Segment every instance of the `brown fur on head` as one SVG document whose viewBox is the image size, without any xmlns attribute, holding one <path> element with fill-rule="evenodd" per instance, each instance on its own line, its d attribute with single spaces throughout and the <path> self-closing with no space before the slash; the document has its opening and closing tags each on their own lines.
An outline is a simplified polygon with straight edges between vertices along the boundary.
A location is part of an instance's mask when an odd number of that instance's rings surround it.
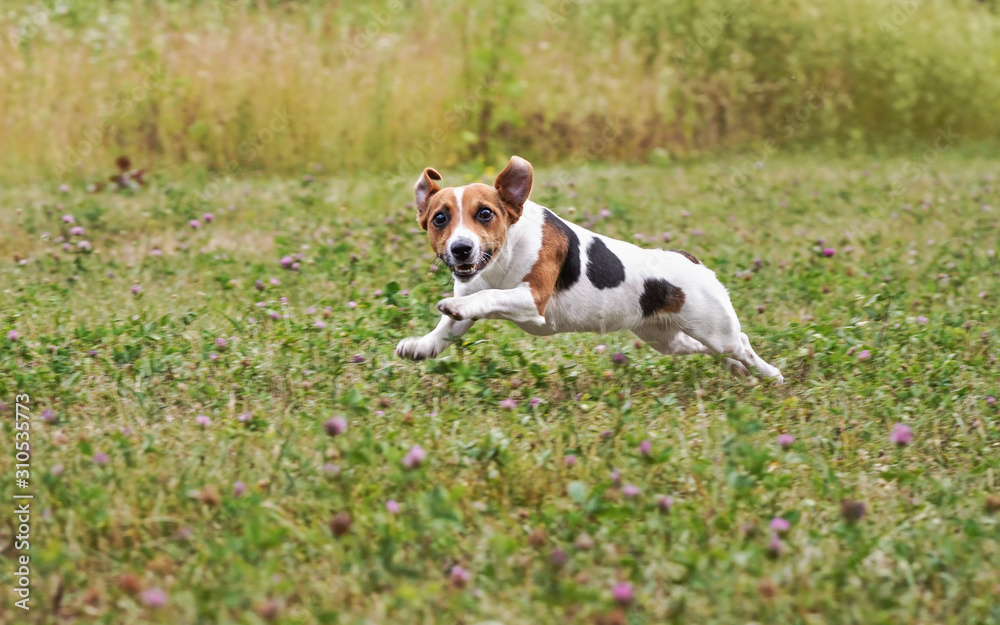
<svg viewBox="0 0 1000 625">
<path fill-rule="evenodd" d="M 508 228 L 519 220 L 531 189 L 533 174 L 530 163 L 514 155 L 508 165 L 497 177 L 493 187 L 479 183 L 458 187 L 441 188 L 436 183 L 442 178 L 435 169 L 426 168 L 415 185 L 414 192 L 418 224 L 428 232 L 434 253 L 445 262 L 458 278 L 469 278 L 483 269 L 504 244 Z M 464 245 L 470 245 L 472 249 L 467 259 L 454 254 Z"/>
</svg>

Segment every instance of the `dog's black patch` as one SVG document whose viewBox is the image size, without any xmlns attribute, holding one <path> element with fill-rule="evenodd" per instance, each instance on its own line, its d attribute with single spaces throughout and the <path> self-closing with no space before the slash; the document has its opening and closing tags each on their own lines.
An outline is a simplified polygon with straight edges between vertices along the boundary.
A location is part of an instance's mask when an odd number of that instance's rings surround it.
<svg viewBox="0 0 1000 625">
<path fill-rule="evenodd" d="M 625 270 L 621 261 L 614 253 L 610 251 L 600 238 L 594 237 L 588 247 L 588 255 L 587 276 L 591 283 L 599 289 L 607 289 L 617 287 L 625 281 Z"/>
<path fill-rule="evenodd" d="M 581 268 L 579 238 L 569 226 L 550 211 L 546 209 L 543 214 L 545 222 L 558 229 L 567 237 L 568 243 L 567 254 L 557 278 L 555 286 L 556 290 L 566 290 L 573 286 L 579 279 L 581 272 Z"/>
<path fill-rule="evenodd" d="M 674 249 L 676 250 L 669 250 L 672 252 L 677 253 L 685 257 L 691 262 L 695 264 L 701 264 L 700 260 L 692 254 L 684 250 Z"/>
<path fill-rule="evenodd" d="M 648 317 L 660 312 L 674 313 L 679 312 L 685 300 L 685 294 L 680 288 L 661 278 L 649 278 L 644 281 L 644 289 L 639 301 L 644 317 Z"/>
</svg>

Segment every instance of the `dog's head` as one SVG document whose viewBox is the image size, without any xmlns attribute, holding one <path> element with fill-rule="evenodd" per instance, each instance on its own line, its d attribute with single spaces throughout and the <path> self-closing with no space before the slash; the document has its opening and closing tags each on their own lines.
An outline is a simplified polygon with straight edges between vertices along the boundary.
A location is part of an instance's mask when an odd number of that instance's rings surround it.
<svg viewBox="0 0 1000 625">
<path fill-rule="evenodd" d="M 437 255 L 459 280 L 468 280 L 483 270 L 502 247 L 506 240 L 508 228 L 520 218 L 532 186 L 533 171 L 529 162 L 515 155 L 506 167 L 497 177 L 493 187 L 479 183 L 458 187 L 440 188 L 437 183 L 443 178 L 435 169 L 426 168 L 414 187 L 417 220 L 421 227 L 428 232 L 432 247 Z"/>
</svg>

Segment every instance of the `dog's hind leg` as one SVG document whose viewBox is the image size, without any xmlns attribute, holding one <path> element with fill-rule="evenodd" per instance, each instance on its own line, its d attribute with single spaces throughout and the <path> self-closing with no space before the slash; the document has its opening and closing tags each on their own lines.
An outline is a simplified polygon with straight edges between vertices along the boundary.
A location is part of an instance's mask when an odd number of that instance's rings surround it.
<svg viewBox="0 0 1000 625">
<path fill-rule="evenodd" d="M 783 377 L 779 369 L 763 360 L 755 351 L 752 347 L 746 334 L 741 332 L 740 335 L 742 345 L 744 349 L 744 353 L 749 359 L 753 361 L 754 366 L 764 375 L 768 377 L 774 378 L 777 383 L 783 383 Z"/>
<path fill-rule="evenodd" d="M 702 343 L 679 331 L 670 332 L 666 331 L 659 333 L 646 331 L 636 334 L 657 351 L 664 354 L 673 355 L 710 354 L 716 353 Z"/>
<path fill-rule="evenodd" d="M 733 359 L 740 362 L 745 371 L 754 366 L 760 373 L 766 377 L 774 378 L 777 383 L 783 383 L 783 377 L 778 369 L 762 359 L 753 349 L 746 334 L 741 332 L 738 323 L 736 321 L 730 331 L 719 332 L 720 328 L 715 328 L 715 331 L 703 331 L 699 328 L 692 328 L 687 331 L 693 336 L 691 337 L 699 341 L 713 353 L 731 355 L 732 359 L 727 358 L 727 364 L 733 369 L 734 365 L 729 362 Z"/>
<path fill-rule="evenodd" d="M 648 329 L 644 331 L 636 332 L 637 336 L 647 342 L 654 350 L 667 355 L 681 355 L 704 354 L 715 355 L 719 353 L 683 332 L 675 330 L 672 334 L 667 330 L 656 330 Z M 742 363 L 735 359 L 726 357 L 724 360 L 727 367 L 734 375 L 749 375 L 749 371 Z"/>
</svg>

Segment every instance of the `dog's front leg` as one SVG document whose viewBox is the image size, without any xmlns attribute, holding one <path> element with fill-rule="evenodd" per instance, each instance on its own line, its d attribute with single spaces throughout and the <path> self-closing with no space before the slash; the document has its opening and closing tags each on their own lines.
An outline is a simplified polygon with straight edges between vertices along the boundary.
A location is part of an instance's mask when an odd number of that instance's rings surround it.
<svg viewBox="0 0 1000 625">
<path fill-rule="evenodd" d="M 475 321 L 471 320 L 457 321 L 447 315 L 443 315 L 439 323 L 434 330 L 422 337 L 413 337 L 402 340 L 398 345 L 395 352 L 397 356 L 414 360 L 420 360 L 437 357 L 441 353 L 455 340 L 463 335 L 471 328 Z"/>
<path fill-rule="evenodd" d="M 441 300 L 437 306 L 442 313 L 457 321 L 485 319 L 503 319 L 521 323 L 535 323 L 541 325 L 546 323 L 544 316 L 540 314 L 530 286 L 526 283 L 512 289 L 486 289 L 466 296 L 452 297 Z"/>
</svg>

